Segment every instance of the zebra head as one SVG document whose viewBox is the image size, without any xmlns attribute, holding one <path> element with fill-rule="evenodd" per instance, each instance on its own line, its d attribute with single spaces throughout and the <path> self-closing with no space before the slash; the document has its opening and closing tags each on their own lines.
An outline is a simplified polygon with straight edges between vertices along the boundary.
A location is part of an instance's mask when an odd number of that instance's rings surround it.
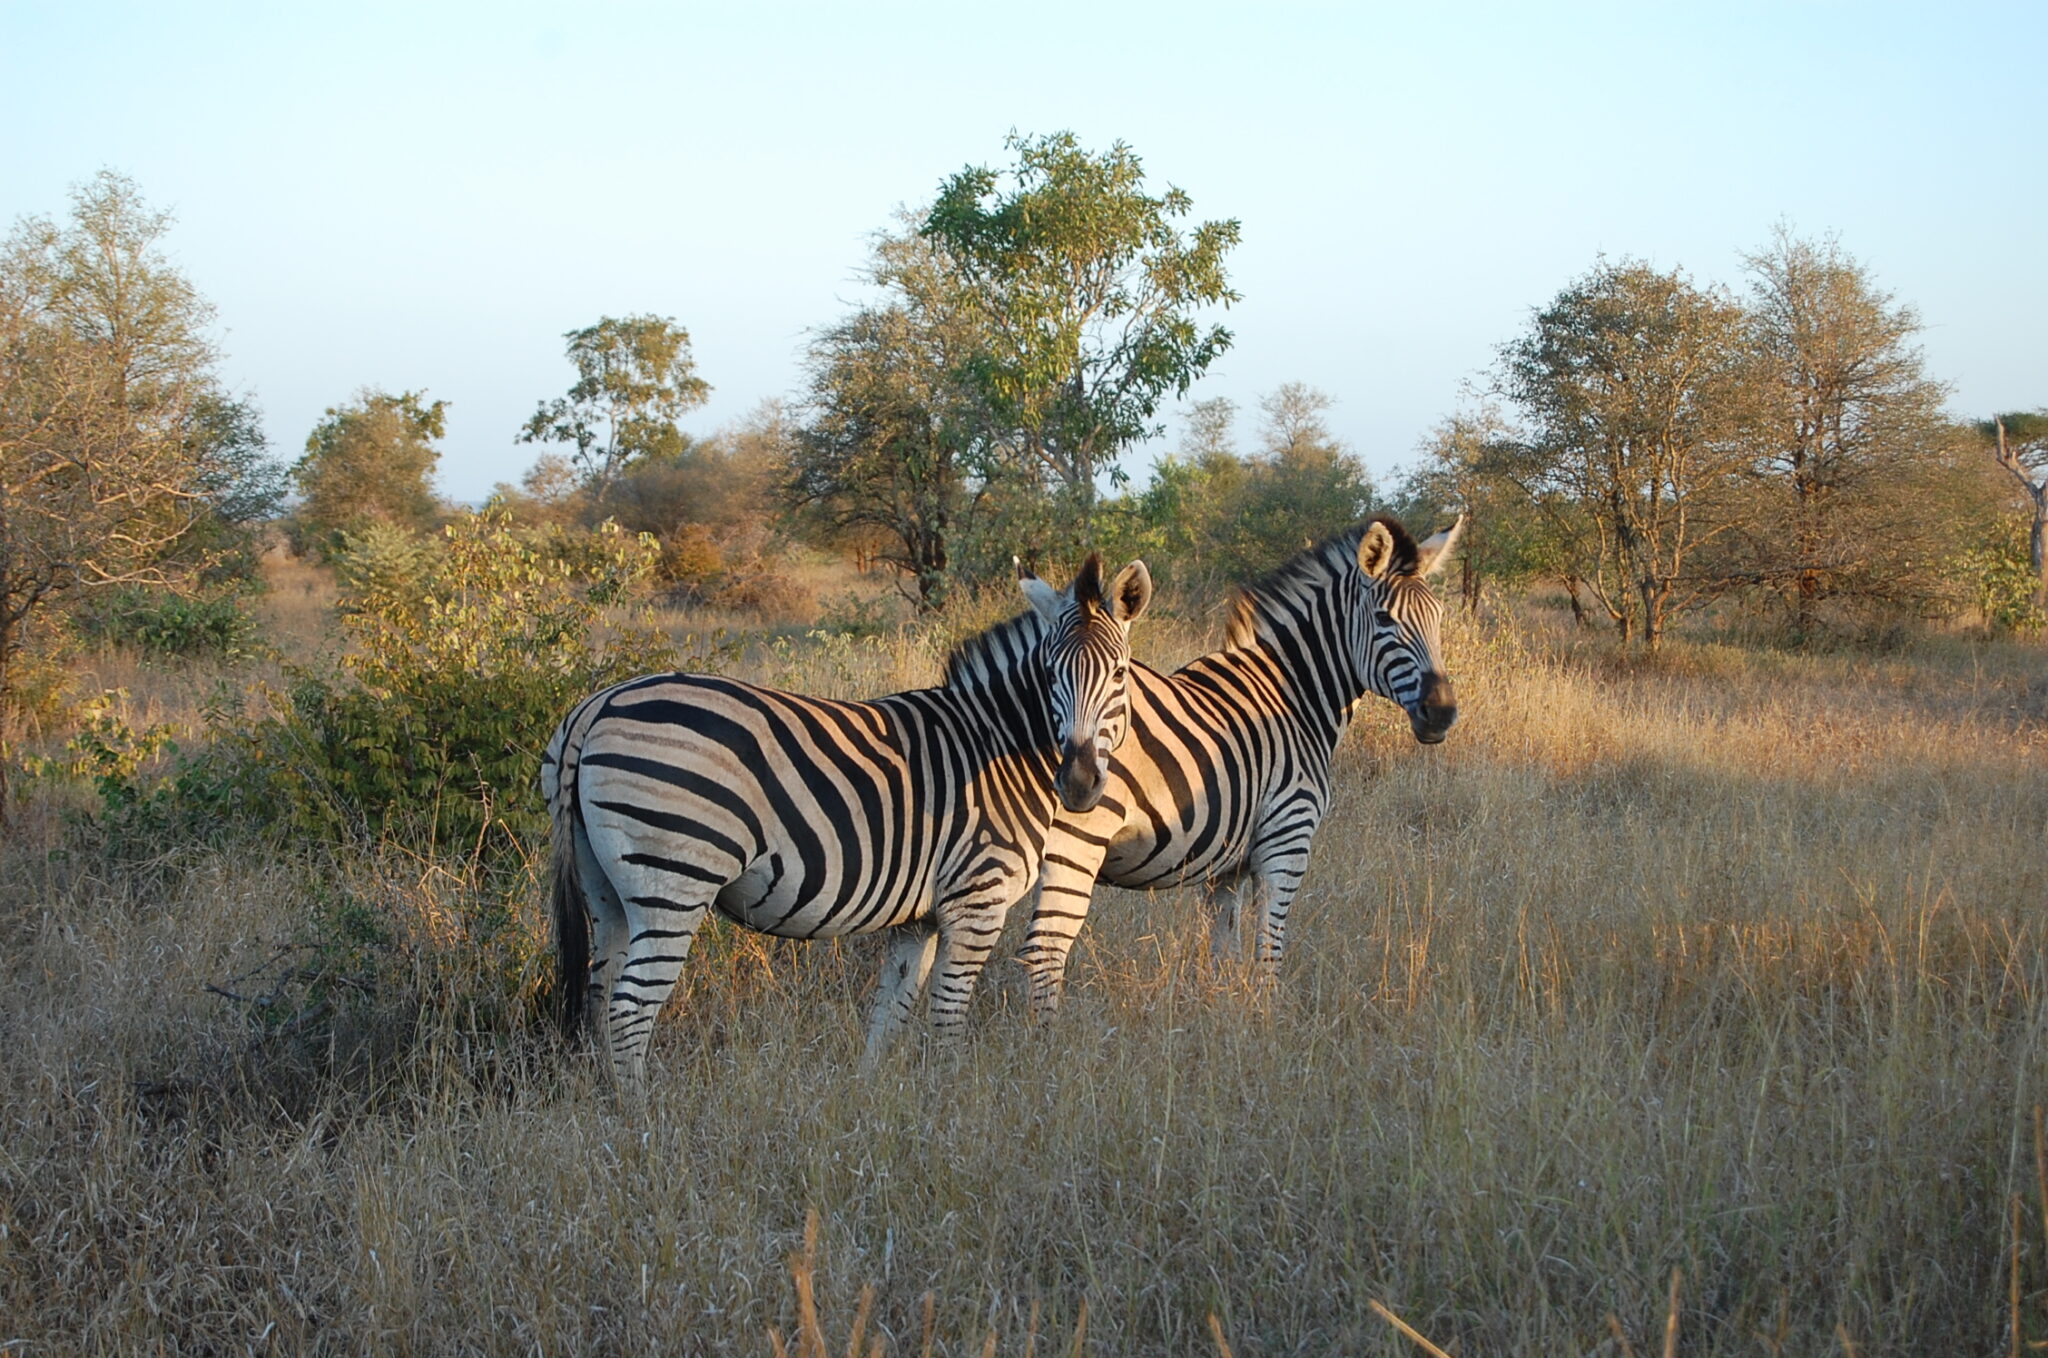
<svg viewBox="0 0 2048 1358">
<path fill-rule="evenodd" d="M 1101 555 L 1091 553 L 1068 590 L 1058 591 L 1019 565 L 1019 587 L 1044 624 L 1039 653 L 1045 666 L 1053 725 L 1060 755 L 1054 786 L 1066 810 L 1083 813 L 1096 807 L 1108 783 L 1108 757 L 1121 743 L 1129 727 L 1128 675 L 1130 626 L 1144 613 L 1153 592 L 1149 570 L 1142 560 L 1130 562 L 1105 588 Z"/>
<path fill-rule="evenodd" d="M 1408 713 L 1414 738 L 1429 745 L 1442 741 L 1457 718 L 1455 693 L 1443 665 L 1439 626 L 1445 610 L 1426 579 L 1448 560 L 1466 521 L 1461 514 L 1452 526 L 1418 543 L 1391 517 L 1377 517 L 1364 528 L 1357 551 L 1364 595 L 1353 617 L 1352 658 L 1368 690 L 1396 702 Z"/>
</svg>

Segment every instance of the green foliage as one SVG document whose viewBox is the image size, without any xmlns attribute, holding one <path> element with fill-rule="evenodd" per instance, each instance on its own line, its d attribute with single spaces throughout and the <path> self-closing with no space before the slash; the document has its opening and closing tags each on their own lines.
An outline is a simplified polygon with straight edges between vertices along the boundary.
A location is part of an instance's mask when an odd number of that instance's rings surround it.
<svg viewBox="0 0 2048 1358">
<path fill-rule="evenodd" d="M 264 525 L 279 516 L 289 485 L 289 469 L 271 456 L 259 411 L 252 399 L 214 391 L 203 396 L 195 405 L 186 437 L 197 469 L 196 488 L 205 510 L 189 533 L 191 550 L 204 562 L 199 582 L 214 586 L 231 583 L 250 588 L 259 586 Z"/>
<path fill-rule="evenodd" d="M 1224 259 L 1241 237 L 1236 220 L 1203 222 L 1184 235 L 1175 223 L 1193 210 L 1190 196 L 1174 186 L 1157 196 L 1145 192 L 1143 165 L 1121 141 L 1102 154 L 1088 153 L 1070 132 L 1033 138 L 1013 134 L 1005 143 L 1018 159 L 1008 172 L 970 166 L 944 182 L 921 232 L 942 256 L 957 287 L 951 304 L 978 329 L 982 341 L 959 371 L 998 439 L 1035 472 L 1051 477 L 1087 529 L 1096 477 L 1126 446 L 1154 431 L 1154 413 L 1169 394 L 1180 395 L 1230 346 L 1232 334 L 1221 325 L 1200 326 L 1194 317 L 1201 308 L 1238 301 L 1225 276 Z"/>
<path fill-rule="evenodd" d="M 374 609 L 425 593 L 443 562 L 445 538 L 430 537 L 394 524 L 372 521 L 352 533 L 343 533 L 331 558 L 346 610 Z"/>
<path fill-rule="evenodd" d="M 1977 605 L 1987 625 L 1995 632 L 2029 635 L 2040 632 L 2048 623 L 2037 592 L 2038 582 L 2031 563 L 2028 541 L 2030 513 L 2015 512 L 2002 516 L 1990 541 L 1961 553 L 1959 563 L 1963 576 L 1975 584 Z"/>
<path fill-rule="evenodd" d="M 363 830 L 465 848 L 489 845 L 494 832 L 531 844 L 545 831 L 547 817 L 536 790 L 540 754 L 556 723 L 575 700 L 604 685 L 672 664 L 675 646 L 644 619 L 610 626 L 604 605 L 653 571 L 656 544 L 607 525 L 581 563 L 547 555 L 519 537 L 502 516 L 476 514 L 449 525 L 439 568 L 411 578 L 387 578 L 344 597 L 344 629 L 350 646 L 338 673 L 300 675 L 290 692 L 288 710 L 251 733 L 252 754 L 270 768 L 279 810 L 301 829 L 334 838 Z M 701 648 L 686 659 L 700 668 L 713 657 Z"/>
<path fill-rule="evenodd" d="M 446 401 L 424 402 L 424 392 L 389 393 L 365 388 L 351 403 L 329 408 L 306 442 L 306 453 L 292 469 L 293 479 L 304 499 L 289 524 L 294 550 L 329 559 L 339 552 L 345 536 L 379 522 L 416 531 L 430 530 L 442 511 L 429 482 L 440 453 L 434 443 L 446 434 Z"/>
<path fill-rule="evenodd" d="M 683 413 L 705 402 L 710 386 L 696 374 L 688 331 L 670 318 L 638 314 L 620 319 L 605 316 L 592 326 L 565 334 L 567 354 L 579 377 L 564 396 L 542 403 L 518 435 L 522 443 L 563 443 L 588 484 L 602 500 L 622 467 L 632 459 L 672 457 L 685 446 L 675 421 Z"/>
<path fill-rule="evenodd" d="M 186 657 L 211 656 L 230 661 L 248 658 L 261 652 L 254 621 L 243 608 L 239 592 L 217 590 L 203 595 L 189 596 L 142 586 L 126 586 L 94 599 L 79 611 L 74 624 L 87 640 L 133 646 L 148 655 Z"/>
<path fill-rule="evenodd" d="M 1331 435 L 1321 414 L 1332 403 L 1328 395 L 1299 383 L 1287 383 L 1262 399 L 1261 452 L 1246 458 L 1236 452 L 1231 430 L 1235 407 L 1225 399 L 1197 404 L 1179 452 L 1159 461 L 1147 486 L 1106 505 L 1094 543 L 1114 555 L 1143 555 L 1163 579 L 1237 581 L 1269 570 L 1305 546 L 1358 522 L 1374 509 L 1378 493 L 1361 463 Z"/>
<path fill-rule="evenodd" d="M 1742 350 L 1744 312 L 1724 291 L 1696 288 L 1682 271 L 1660 272 L 1639 261 L 1601 262 L 1535 315 L 1526 333 L 1500 350 L 1499 378 L 1504 393 L 1520 409 L 1529 430 L 1516 483 L 1535 501 L 1565 500 L 1583 511 L 1594 529 L 1574 573 L 1585 579 L 1626 642 L 1637 637 L 1652 650 L 1659 644 L 1668 618 L 1711 597 L 1687 561 L 1729 521 L 1713 504 L 1744 464 L 1741 434 L 1752 417 L 1753 393 Z"/>
<path fill-rule="evenodd" d="M 66 758 L 35 757 L 25 761 L 25 771 L 35 779 L 85 783 L 95 796 L 93 808 L 74 817 L 74 827 L 91 835 L 94 853 L 126 864 L 159 857 L 182 846 L 219 844 L 256 823 L 264 792 L 239 745 L 213 743 L 189 751 L 181 746 L 167 723 L 136 729 L 118 713 L 129 697 L 125 690 L 111 690 L 85 700 L 75 711 L 80 723 L 66 744 Z M 226 724 L 217 700 L 208 722 Z"/>
</svg>

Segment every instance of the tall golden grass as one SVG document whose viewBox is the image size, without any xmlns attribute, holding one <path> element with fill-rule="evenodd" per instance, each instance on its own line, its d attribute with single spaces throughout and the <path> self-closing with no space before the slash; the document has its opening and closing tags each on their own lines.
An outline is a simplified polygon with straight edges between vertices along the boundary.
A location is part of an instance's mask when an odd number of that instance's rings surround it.
<svg viewBox="0 0 2048 1358">
<path fill-rule="evenodd" d="M 287 844 L 187 855 L 168 873 L 98 863 L 40 802 L 17 813 L 0 900 L 0 1345 L 32 1353 L 1322 1353 L 1893 1354 L 2025 1352 L 2048 1335 L 2047 1044 L 2048 659 L 2038 647 L 1938 639 L 1894 654 L 1805 656 L 1688 645 L 1645 665 L 1521 618 L 1459 623 L 1449 644 L 1464 717 L 1446 746 L 1420 749 L 1390 707 L 1367 708 L 1347 741 L 1276 991 L 1213 964 L 1196 893 L 1101 893 L 1056 1024 L 1028 1026 L 1018 968 L 993 969 L 964 1051 L 907 1041 L 872 1079 L 856 1074 L 875 943 L 796 945 L 718 932 L 703 944 L 655 1041 L 646 1108 L 622 1110 L 592 1059 L 564 1053 L 516 1009 L 470 1004 L 459 906 L 494 884 L 385 845 L 332 854 Z M 756 677 L 828 692 L 874 692 L 932 678 L 935 643 L 795 639 L 746 651 Z M 353 908 L 389 924 L 373 982 L 322 989 L 303 974 L 310 923 Z M 1140 652 L 1170 664 L 1211 643 L 1198 622 L 1155 621 Z M 176 708 L 137 671 L 130 701 Z M 538 892 L 513 904 L 538 931 Z"/>
</svg>

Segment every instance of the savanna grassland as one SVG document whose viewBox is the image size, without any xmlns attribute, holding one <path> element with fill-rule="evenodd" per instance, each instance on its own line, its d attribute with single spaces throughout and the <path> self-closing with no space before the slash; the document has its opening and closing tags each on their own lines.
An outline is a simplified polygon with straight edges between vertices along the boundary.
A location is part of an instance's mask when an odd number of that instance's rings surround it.
<svg viewBox="0 0 2048 1358">
<path fill-rule="evenodd" d="M 2048 657 L 2038 645 L 1938 637 L 1891 650 L 1798 654 L 1682 641 L 1641 663 L 1528 610 L 1455 621 L 1448 647 L 1464 715 L 1446 745 L 1424 750 L 1384 703 L 1366 708 L 1347 741 L 1276 991 L 1213 961 L 1197 894 L 1102 892 L 1056 1023 L 1027 1025 L 1020 968 L 992 968 L 961 1051 L 908 1040 L 868 1079 L 856 1067 L 878 947 L 708 936 L 655 1039 L 645 1108 L 621 1106 L 592 1060 L 563 1052 L 536 1010 L 545 964 L 537 869 L 495 875 L 384 843 L 337 850 L 279 838 L 116 857 L 64 820 L 87 794 L 58 780 L 29 784 L 13 816 L 0 902 L 0 1350 L 24 1353 L 776 1353 L 1407 1354 L 1425 1351 L 1387 1316 L 1457 1354 L 2003 1354 L 2048 1338 L 2048 951 Z M 911 633 L 751 644 L 735 672 L 824 693 L 874 693 L 935 678 L 938 648 Z M 196 723 L 217 673 L 89 656 L 133 722 Z M 289 652 L 322 646 L 323 586 L 295 576 L 268 596 L 270 634 Z M 1173 665 L 1214 643 L 1219 630 L 1193 607 L 1140 625 L 1140 654 Z M 484 959 L 456 922 L 487 906 L 520 924 Z M 337 963 L 332 939 L 363 917 L 379 922 L 375 954 Z M 510 1000 L 479 975 L 510 964 L 533 984 Z"/>
</svg>

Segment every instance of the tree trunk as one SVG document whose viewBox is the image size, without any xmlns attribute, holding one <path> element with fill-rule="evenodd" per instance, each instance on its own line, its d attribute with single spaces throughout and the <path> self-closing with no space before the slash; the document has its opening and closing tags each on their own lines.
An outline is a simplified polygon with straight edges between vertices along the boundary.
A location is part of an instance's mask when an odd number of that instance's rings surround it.
<svg viewBox="0 0 2048 1358">
<path fill-rule="evenodd" d="M 2034 493 L 2033 517 L 2030 524 L 2029 543 L 2030 561 L 2035 580 L 2035 600 L 2037 607 L 2048 610 L 2048 565 L 2044 565 L 2044 545 L 2048 545 L 2048 482 L 2044 482 Z"/>
<path fill-rule="evenodd" d="M 1564 580 L 1575 624 L 1578 628 L 1585 628 L 1588 624 L 1588 616 L 1581 594 L 1581 582 L 1575 574 L 1567 574 Z"/>
</svg>

